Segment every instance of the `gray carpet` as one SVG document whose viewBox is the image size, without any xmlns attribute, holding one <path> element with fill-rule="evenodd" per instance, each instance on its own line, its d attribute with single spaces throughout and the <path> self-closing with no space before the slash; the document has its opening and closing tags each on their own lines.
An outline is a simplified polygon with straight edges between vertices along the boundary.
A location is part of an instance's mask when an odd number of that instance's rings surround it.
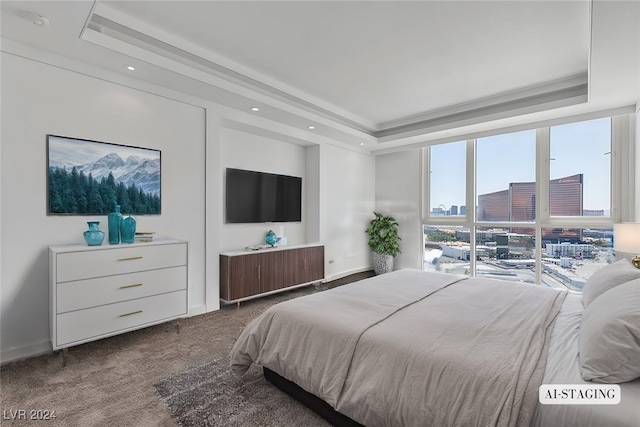
<svg viewBox="0 0 640 427">
<path fill-rule="evenodd" d="M 210 426 L 302 426 L 312 427 L 331 426 L 326 421 L 288 396 L 265 380 L 261 368 L 253 365 L 243 377 L 237 377 L 229 369 L 229 357 L 223 357 L 200 363 L 155 384 L 156 392 L 165 404 L 178 425 L 187 427 Z"/>
<path fill-rule="evenodd" d="M 173 323 L 167 323 L 69 348 L 68 364 L 63 368 L 61 352 L 53 352 L 0 366 L 0 411 L 55 411 L 56 418 L 51 421 L 27 420 L 0 420 L 2 426 L 116 426 L 175 426 L 180 417 L 173 417 L 168 409 L 181 400 L 186 403 L 181 411 L 200 425 L 233 426 L 318 426 L 326 424 L 313 413 L 265 381 L 257 368 L 240 379 L 229 376 L 227 358 L 235 341 L 246 325 L 273 304 L 371 276 L 370 271 L 316 287 L 312 286 L 245 302 L 238 308 L 234 305 L 224 307 L 220 310 L 182 320 L 179 335 Z M 192 381 L 183 388 L 183 395 L 177 392 L 181 376 L 193 373 L 202 380 L 209 378 L 209 383 Z M 165 405 L 158 397 L 155 386 L 165 383 L 168 396 L 173 395 L 173 405 L 168 398 Z M 216 399 L 212 403 L 197 393 L 208 393 Z M 203 402 L 198 410 L 195 403 L 189 405 L 190 400 Z"/>
</svg>

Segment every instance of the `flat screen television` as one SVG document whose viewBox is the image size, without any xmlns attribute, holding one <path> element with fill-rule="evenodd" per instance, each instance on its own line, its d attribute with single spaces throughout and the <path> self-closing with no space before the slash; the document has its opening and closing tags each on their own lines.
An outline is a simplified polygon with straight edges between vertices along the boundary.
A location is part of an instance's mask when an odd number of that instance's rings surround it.
<svg viewBox="0 0 640 427">
<path fill-rule="evenodd" d="M 302 178 L 298 177 L 245 170 L 239 169 L 227 168 L 225 183 L 225 223 L 252 223 L 275 222 L 301 222 L 302 190 Z"/>
</svg>

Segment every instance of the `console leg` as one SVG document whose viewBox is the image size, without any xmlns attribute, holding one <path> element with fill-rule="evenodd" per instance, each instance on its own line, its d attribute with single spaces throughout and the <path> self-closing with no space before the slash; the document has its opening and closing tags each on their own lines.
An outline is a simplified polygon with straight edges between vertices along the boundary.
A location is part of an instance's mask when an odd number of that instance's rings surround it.
<svg viewBox="0 0 640 427">
<path fill-rule="evenodd" d="M 63 348 L 63 367 L 66 367 L 68 355 L 68 348 L 64 347 L 66 348 Z"/>
<path fill-rule="evenodd" d="M 176 319 L 176 333 L 179 334 L 180 334 L 180 319 Z"/>
</svg>

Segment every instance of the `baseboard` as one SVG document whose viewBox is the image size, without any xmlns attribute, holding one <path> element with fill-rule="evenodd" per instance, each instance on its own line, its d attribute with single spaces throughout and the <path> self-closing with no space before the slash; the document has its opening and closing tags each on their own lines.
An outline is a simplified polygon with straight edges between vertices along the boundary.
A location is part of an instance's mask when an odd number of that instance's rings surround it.
<svg viewBox="0 0 640 427">
<path fill-rule="evenodd" d="M 325 276 L 325 278 L 322 282 L 327 282 L 339 279 L 355 274 L 369 271 L 373 270 L 373 266 L 366 266 L 368 267 L 363 267 L 347 271 L 334 274 L 329 276 Z"/>
<path fill-rule="evenodd" d="M 3 350 L 0 354 L 0 365 L 19 360 L 37 356 L 48 353 L 52 351 L 51 341 L 47 340 L 39 343 L 27 345 L 22 347 Z"/>
</svg>

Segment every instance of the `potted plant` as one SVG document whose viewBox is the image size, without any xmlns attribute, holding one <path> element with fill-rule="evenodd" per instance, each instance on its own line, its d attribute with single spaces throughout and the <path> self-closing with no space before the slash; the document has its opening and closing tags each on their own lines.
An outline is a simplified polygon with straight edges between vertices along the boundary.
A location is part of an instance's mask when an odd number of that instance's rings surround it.
<svg viewBox="0 0 640 427">
<path fill-rule="evenodd" d="M 366 231 L 369 237 L 368 244 L 373 253 L 373 259 L 374 271 L 377 275 L 389 272 L 393 270 L 394 257 L 400 253 L 399 242 L 401 239 L 398 234 L 398 222 L 391 216 L 387 216 L 374 212 L 375 218 L 371 221 L 369 226 Z"/>
</svg>

